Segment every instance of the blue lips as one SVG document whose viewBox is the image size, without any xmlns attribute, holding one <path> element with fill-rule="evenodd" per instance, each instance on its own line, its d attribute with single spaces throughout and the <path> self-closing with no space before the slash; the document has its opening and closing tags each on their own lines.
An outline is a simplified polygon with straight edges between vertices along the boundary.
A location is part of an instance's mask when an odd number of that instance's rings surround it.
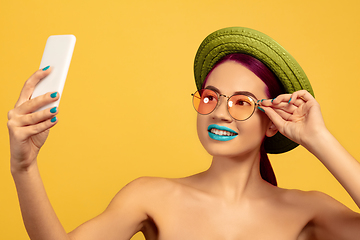
<svg viewBox="0 0 360 240">
<path fill-rule="evenodd" d="M 208 131 L 209 137 L 215 140 L 222 141 L 228 141 L 234 139 L 234 138 L 239 135 L 233 130 L 227 127 L 221 126 L 214 124 L 212 124 L 208 126 Z M 231 132 L 231 133 L 235 133 L 237 135 L 229 136 L 217 135 L 213 133 L 210 132 L 211 128 L 212 129 L 214 128 L 220 130 Z"/>
</svg>

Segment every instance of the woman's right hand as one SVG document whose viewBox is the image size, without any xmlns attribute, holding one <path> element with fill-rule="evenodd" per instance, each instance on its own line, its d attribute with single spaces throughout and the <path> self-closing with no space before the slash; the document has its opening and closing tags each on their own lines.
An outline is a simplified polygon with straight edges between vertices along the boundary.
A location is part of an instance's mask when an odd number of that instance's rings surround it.
<svg viewBox="0 0 360 240">
<path fill-rule="evenodd" d="M 56 116 L 58 112 L 57 108 L 51 109 L 47 109 L 37 112 L 33 112 L 43 106 L 56 101 L 59 97 L 59 93 L 48 93 L 30 100 L 30 98 L 36 85 L 51 72 L 51 69 L 44 71 L 40 69 L 33 74 L 25 83 L 21 92 L 18 100 L 14 108 L 8 112 L 8 127 L 10 140 L 11 162 L 11 167 L 12 171 L 27 170 L 35 161 L 39 151 L 47 138 L 50 128 L 54 126 L 57 122 Z"/>
</svg>

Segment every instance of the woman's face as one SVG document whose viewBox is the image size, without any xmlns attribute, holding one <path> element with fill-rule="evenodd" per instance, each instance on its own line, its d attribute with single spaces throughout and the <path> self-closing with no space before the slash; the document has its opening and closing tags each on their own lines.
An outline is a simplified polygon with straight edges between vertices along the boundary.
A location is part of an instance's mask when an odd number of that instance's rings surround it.
<svg viewBox="0 0 360 240">
<path fill-rule="evenodd" d="M 198 114 L 197 121 L 197 128 L 199 139 L 206 150 L 213 156 L 236 157 L 245 156 L 259 150 L 265 134 L 269 135 L 268 130 L 272 124 L 269 119 L 264 113 L 257 109 L 251 117 L 244 121 L 237 121 L 232 118 L 227 109 L 227 98 L 221 97 L 218 107 L 211 113 L 207 115 L 202 115 Z M 239 91 L 245 91 L 251 93 L 256 97 L 255 101 L 268 98 L 265 91 L 267 87 L 260 78 L 239 63 L 232 61 L 227 61 L 215 67 L 208 77 L 206 84 L 203 88 L 214 88 L 218 89 L 219 93 L 230 96 Z M 210 136 L 208 129 L 210 125 L 217 125 L 221 131 L 224 126 L 236 132 L 236 136 L 225 141 L 220 141 L 215 135 Z M 220 131 L 213 131 L 216 133 Z"/>
</svg>

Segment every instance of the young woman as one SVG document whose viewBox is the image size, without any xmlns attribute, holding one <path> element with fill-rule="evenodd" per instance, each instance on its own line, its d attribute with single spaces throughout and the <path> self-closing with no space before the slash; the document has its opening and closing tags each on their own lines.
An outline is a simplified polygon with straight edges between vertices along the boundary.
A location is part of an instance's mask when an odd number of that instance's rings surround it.
<svg viewBox="0 0 360 240">
<path fill-rule="evenodd" d="M 243 28 L 221 29 L 207 37 L 200 47 L 195 62 L 195 79 L 199 90 L 193 94 L 194 107 L 198 111 L 197 128 L 199 138 L 203 146 L 213 157 L 211 167 L 202 173 L 179 179 L 139 178 L 120 190 L 103 213 L 67 234 L 61 225 L 46 195 L 37 166 L 37 156 L 46 139 L 49 129 L 57 123 L 57 108 L 34 113 L 36 109 L 58 99 L 58 94 L 52 92 L 29 101 L 34 88 L 39 81 L 50 73 L 52 69 L 36 71 L 26 82 L 14 109 L 10 111 L 8 124 L 11 150 L 11 170 L 16 185 L 25 226 L 31 239 L 87 239 L 130 239 L 137 231 L 142 231 L 147 239 L 275 239 L 279 240 L 302 239 L 360 239 L 360 216 L 325 194 L 278 188 L 266 152 L 285 152 L 301 144 L 316 156 L 334 175 L 360 207 L 360 165 L 336 140 L 325 127 L 318 104 L 311 94 L 312 90 L 305 75 L 294 59 L 272 39 L 256 31 Z"/>
</svg>

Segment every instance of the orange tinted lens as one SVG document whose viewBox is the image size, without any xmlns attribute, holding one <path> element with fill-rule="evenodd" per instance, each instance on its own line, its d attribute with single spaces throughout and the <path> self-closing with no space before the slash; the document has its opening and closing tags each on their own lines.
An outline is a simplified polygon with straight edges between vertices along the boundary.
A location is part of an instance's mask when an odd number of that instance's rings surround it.
<svg viewBox="0 0 360 240">
<path fill-rule="evenodd" d="M 207 89 L 203 89 L 201 90 L 196 92 L 193 97 L 193 103 L 196 110 L 198 112 L 201 114 L 208 114 L 212 112 L 215 108 L 217 104 L 218 100 L 218 96 L 217 95 L 214 91 Z"/>
<path fill-rule="evenodd" d="M 245 95 L 234 95 L 229 99 L 228 104 L 229 113 L 230 113 L 232 117 L 238 120 L 245 120 L 249 118 L 253 113 L 255 109 L 255 103 L 252 98 L 249 97 Z"/>
</svg>

